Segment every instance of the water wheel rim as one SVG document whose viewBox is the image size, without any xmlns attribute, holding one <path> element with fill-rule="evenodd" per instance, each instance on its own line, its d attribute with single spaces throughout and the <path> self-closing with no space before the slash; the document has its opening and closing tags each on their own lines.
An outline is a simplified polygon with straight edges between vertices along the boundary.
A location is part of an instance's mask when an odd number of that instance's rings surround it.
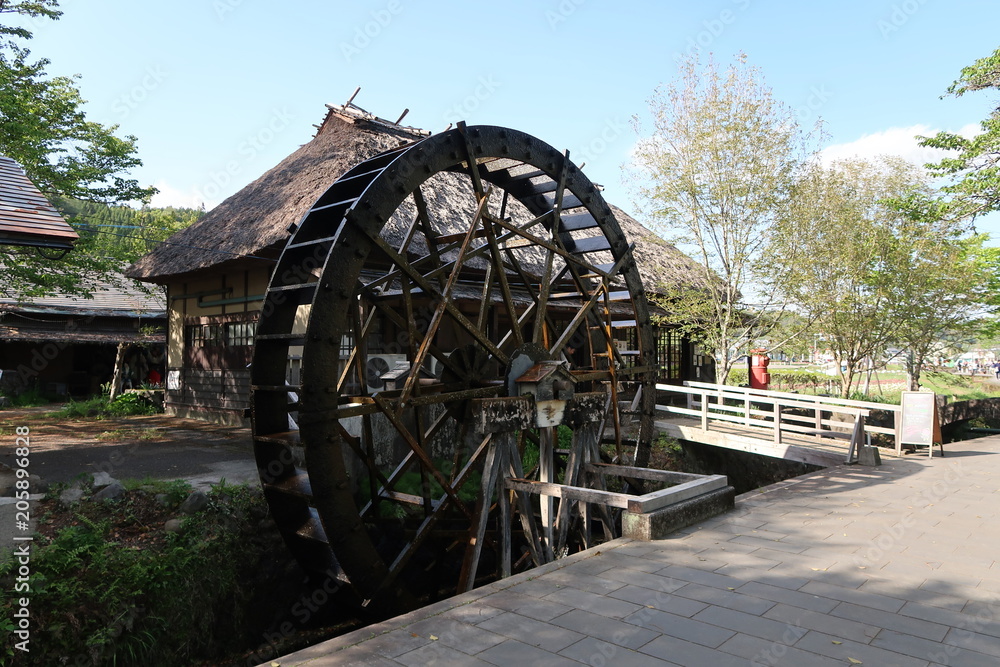
<svg viewBox="0 0 1000 667">
<path fill-rule="evenodd" d="M 408 596 L 405 589 L 392 589 L 405 549 L 392 560 L 377 548 L 356 501 L 344 455 L 350 444 L 338 416 L 344 414 L 341 376 L 330 369 L 338 369 L 342 336 L 361 327 L 354 311 L 360 295 L 356 287 L 373 253 L 393 259 L 393 251 L 379 235 L 404 201 L 436 174 L 465 173 L 482 206 L 486 189 L 498 188 L 536 216 L 549 215 L 549 257 L 553 247 L 581 257 L 609 253 L 627 290 L 636 331 L 640 366 L 654 359 L 653 340 L 641 278 L 619 224 L 598 190 L 564 155 L 532 136 L 502 127 L 461 127 L 367 159 L 332 184 L 295 228 L 276 267 L 260 317 L 252 371 L 255 452 L 265 492 L 279 528 L 296 557 L 313 572 L 337 572 L 362 600 Z M 439 283 L 414 270 L 402 254 L 394 254 L 401 282 L 431 293 Z M 512 330 L 505 340 L 471 337 L 500 363 L 518 341 Z M 288 386 L 284 377 L 289 349 L 302 347 L 302 385 Z M 572 215 L 593 217 L 593 232 L 573 233 L 564 229 Z M 513 233 L 486 201 L 489 221 L 480 223 L 499 233 Z M 394 406 L 380 396 L 364 397 L 389 419 Z M 294 324 L 302 306 L 309 306 L 309 317 L 304 332 Z M 640 451 L 648 451 L 649 423 L 640 430 Z M 302 446 L 307 474 L 297 464 L 294 448 Z M 290 415 L 297 421 L 297 433 L 286 425 Z M 638 376 L 648 384 L 652 369 Z M 521 232 L 521 237 L 539 240 L 541 236 Z M 564 264 L 575 264 L 570 257 L 559 256 Z M 654 392 L 646 391 L 643 399 L 650 403 Z M 644 417 L 652 415 L 651 406 L 644 406 Z M 498 162 L 514 166 L 489 169 Z M 489 387 L 479 387 L 483 396 L 490 395 Z M 501 260 L 498 273 L 509 271 Z M 526 180 L 523 174 L 536 172 L 537 176 Z M 552 234 L 551 224 L 562 225 Z M 580 271 L 592 262 L 581 262 Z M 609 359 L 618 352 L 608 349 Z"/>
</svg>

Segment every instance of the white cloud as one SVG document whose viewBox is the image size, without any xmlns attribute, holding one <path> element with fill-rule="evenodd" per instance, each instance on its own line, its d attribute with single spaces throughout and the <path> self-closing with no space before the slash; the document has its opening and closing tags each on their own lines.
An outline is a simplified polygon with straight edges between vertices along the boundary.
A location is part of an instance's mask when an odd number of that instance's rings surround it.
<svg viewBox="0 0 1000 667">
<path fill-rule="evenodd" d="M 150 205 L 154 207 L 168 207 L 199 208 L 203 203 L 207 211 L 212 208 L 219 202 L 215 201 L 205 201 L 203 196 L 194 189 L 187 191 L 173 187 L 163 180 L 159 180 L 153 184 L 160 191 L 152 197 Z"/>
<path fill-rule="evenodd" d="M 873 158 L 880 155 L 892 155 L 899 156 L 919 166 L 940 160 L 948 152 L 938 149 L 920 147 L 915 136 L 932 136 L 940 130 L 919 124 L 907 127 L 890 128 L 883 131 L 865 135 L 854 141 L 830 146 L 821 151 L 820 158 L 825 165 L 835 160 L 855 157 L 866 158 Z M 958 129 L 958 134 L 969 137 L 979 133 L 981 129 L 978 124 L 969 124 Z"/>
</svg>

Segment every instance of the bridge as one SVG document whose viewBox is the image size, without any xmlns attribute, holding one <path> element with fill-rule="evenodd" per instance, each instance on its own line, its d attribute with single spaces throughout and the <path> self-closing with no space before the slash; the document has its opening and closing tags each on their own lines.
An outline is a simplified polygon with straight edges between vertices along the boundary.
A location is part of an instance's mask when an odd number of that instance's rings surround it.
<svg viewBox="0 0 1000 667">
<path fill-rule="evenodd" d="M 655 426 L 662 433 L 674 438 L 826 467 L 853 462 L 863 444 L 871 444 L 872 435 L 888 441 L 892 448 L 880 448 L 880 454 L 902 455 L 901 428 L 901 406 L 897 405 L 686 381 L 683 386 L 656 384 L 658 400 Z M 891 427 L 868 422 L 873 412 L 890 413 Z"/>
</svg>

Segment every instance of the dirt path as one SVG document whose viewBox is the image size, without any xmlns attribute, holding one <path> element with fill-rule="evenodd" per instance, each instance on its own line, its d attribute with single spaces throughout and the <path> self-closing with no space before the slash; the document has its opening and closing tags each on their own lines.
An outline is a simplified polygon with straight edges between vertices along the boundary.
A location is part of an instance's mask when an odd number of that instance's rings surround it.
<svg viewBox="0 0 1000 667">
<path fill-rule="evenodd" d="M 254 481 L 256 477 L 250 429 L 224 426 L 160 415 L 99 419 L 55 418 L 46 415 L 56 408 L 49 407 L 0 411 L 0 464 L 14 466 L 15 427 L 24 426 L 30 428 L 30 472 L 39 475 L 46 483 L 69 482 L 82 473 L 106 471 L 116 478 L 188 479 L 197 485 L 205 486 L 222 478 L 231 482 Z"/>
</svg>

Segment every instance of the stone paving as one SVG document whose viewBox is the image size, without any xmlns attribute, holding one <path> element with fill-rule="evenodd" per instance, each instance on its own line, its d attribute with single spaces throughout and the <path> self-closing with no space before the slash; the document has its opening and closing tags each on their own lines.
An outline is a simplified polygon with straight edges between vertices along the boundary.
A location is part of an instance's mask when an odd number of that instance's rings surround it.
<svg viewBox="0 0 1000 667">
<path fill-rule="evenodd" d="M 620 540 L 275 660 L 282 667 L 344 665 L 584 665 L 801 666 L 867 665 L 913 667 L 936 665 L 986 667 L 1000 663 L 1000 435 L 946 446 L 946 457 L 886 459 L 880 468 L 834 467 L 738 497 L 736 509 L 655 542 Z"/>
</svg>

